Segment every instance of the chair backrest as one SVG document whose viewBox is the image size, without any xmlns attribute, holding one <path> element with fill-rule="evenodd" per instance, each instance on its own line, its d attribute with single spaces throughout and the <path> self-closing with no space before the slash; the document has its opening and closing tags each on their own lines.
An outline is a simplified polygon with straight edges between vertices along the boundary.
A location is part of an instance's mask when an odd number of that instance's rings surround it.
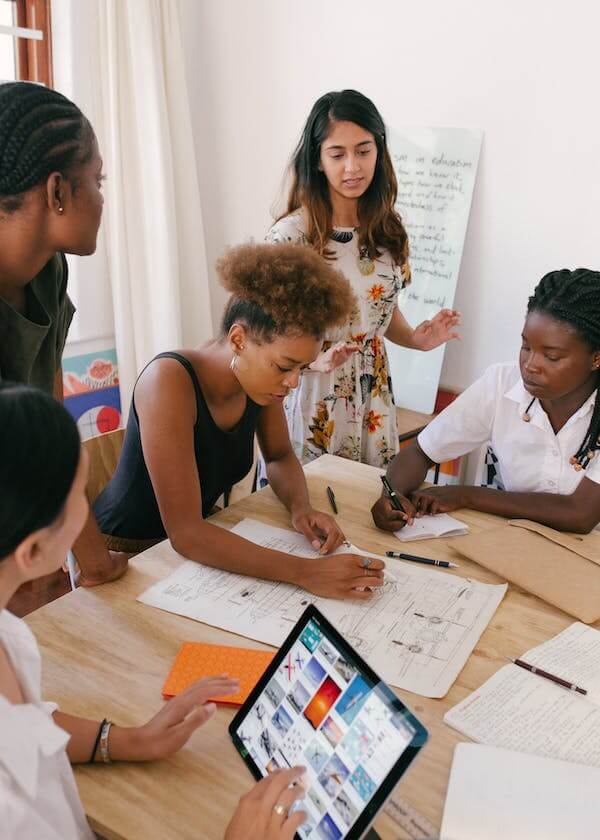
<svg viewBox="0 0 600 840">
<path fill-rule="evenodd" d="M 90 438 L 82 443 L 89 456 L 89 475 L 86 490 L 91 505 L 108 483 L 115 471 L 122 447 L 125 433 L 125 429 L 118 429 L 114 431 Z"/>
</svg>

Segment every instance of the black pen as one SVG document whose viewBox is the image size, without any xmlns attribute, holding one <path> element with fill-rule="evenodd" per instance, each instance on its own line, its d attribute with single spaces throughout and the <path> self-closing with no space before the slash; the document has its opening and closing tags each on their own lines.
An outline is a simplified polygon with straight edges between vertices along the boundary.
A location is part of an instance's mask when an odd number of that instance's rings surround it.
<svg viewBox="0 0 600 840">
<path fill-rule="evenodd" d="M 326 490 L 328 498 L 334 514 L 338 515 L 338 509 L 334 493 L 331 487 L 327 486 Z"/>
<path fill-rule="evenodd" d="M 445 568 L 457 568 L 460 566 L 449 561 L 433 559 L 409 554 L 391 551 L 387 551 L 386 556 L 393 558 L 405 560 Z"/>
<path fill-rule="evenodd" d="M 386 492 L 389 497 L 394 508 L 399 511 L 403 511 L 403 508 L 397 495 L 391 486 L 385 475 L 381 475 L 380 477 Z"/>
</svg>

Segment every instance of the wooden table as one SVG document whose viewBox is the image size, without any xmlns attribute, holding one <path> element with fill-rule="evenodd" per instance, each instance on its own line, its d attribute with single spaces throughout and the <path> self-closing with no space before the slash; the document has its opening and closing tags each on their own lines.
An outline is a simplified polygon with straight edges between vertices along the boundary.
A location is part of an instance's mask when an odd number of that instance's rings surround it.
<svg viewBox="0 0 600 840">
<path fill-rule="evenodd" d="M 257 642 L 137 603 L 135 598 L 155 581 L 168 575 L 181 561 L 166 542 L 136 557 L 123 580 L 92 589 L 77 589 L 26 618 L 42 649 L 44 697 L 58 701 L 63 711 L 99 719 L 108 716 L 125 726 L 146 721 L 161 706 L 161 687 L 182 641 L 189 640 L 267 648 Z M 226 729 L 234 711 L 222 706 L 210 722 L 195 733 L 186 747 L 174 757 L 158 763 L 84 767 L 76 768 L 78 786 L 92 827 L 109 840 L 221 838 L 240 795 L 254 783 L 229 739 Z M 436 825 L 440 825 L 454 745 L 464 738 L 442 723 L 443 714 L 506 663 L 504 657 L 517 655 L 563 630 L 573 620 L 555 608 L 512 586 L 448 695 L 442 700 L 427 699 L 403 690 L 397 693 L 430 730 L 430 740 L 396 790 Z M 348 538 L 358 546 L 379 553 L 398 548 L 397 539 L 374 528 L 369 508 L 380 492 L 379 470 L 326 455 L 305 468 L 312 501 L 316 507 L 327 510 L 326 483 L 334 488 L 340 511 L 339 520 Z M 250 496 L 215 516 L 213 521 L 228 528 L 248 516 L 279 526 L 290 527 L 288 515 L 269 489 Z M 439 539 L 420 544 L 423 554 L 442 559 L 457 559 L 450 540 Z M 500 582 L 494 574 L 462 558 L 454 573 L 491 583 Z M 466 511 L 460 513 L 474 534 L 497 523 L 494 516 Z M 387 815 L 380 815 L 374 826 L 385 840 L 405 836 Z"/>
</svg>

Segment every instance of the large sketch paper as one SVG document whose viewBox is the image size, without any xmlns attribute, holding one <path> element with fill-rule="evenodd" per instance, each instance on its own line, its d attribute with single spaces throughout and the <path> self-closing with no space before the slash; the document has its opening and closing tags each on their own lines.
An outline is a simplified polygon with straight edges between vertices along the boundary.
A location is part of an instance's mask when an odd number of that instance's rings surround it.
<svg viewBox="0 0 600 840">
<path fill-rule="evenodd" d="M 275 646 L 280 646 L 307 605 L 313 602 L 383 678 L 392 685 L 429 697 L 442 697 L 447 693 L 506 592 L 507 585 L 487 585 L 435 570 L 415 568 L 409 564 L 386 558 L 386 569 L 391 572 L 380 592 L 367 602 L 342 601 L 317 597 L 296 586 L 238 575 L 187 561 L 164 580 L 155 584 L 138 598 L 142 603 L 197 620 Z M 258 545 L 320 560 L 303 536 L 246 518 L 231 530 Z"/>
<path fill-rule="evenodd" d="M 442 308 L 452 308 L 454 299 L 483 135 L 481 131 L 458 128 L 404 128 L 390 132 L 389 143 L 398 182 L 398 197 L 396 206 L 402 217 L 409 236 L 412 282 L 399 296 L 399 307 L 409 323 L 415 326 L 434 315 Z M 402 407 L 427 413 L 433 412 L 444 355 L 444 346 L 425 353 L 404 348 L 385 342 L 389 358 L 395 403 Z"/>
</svg>

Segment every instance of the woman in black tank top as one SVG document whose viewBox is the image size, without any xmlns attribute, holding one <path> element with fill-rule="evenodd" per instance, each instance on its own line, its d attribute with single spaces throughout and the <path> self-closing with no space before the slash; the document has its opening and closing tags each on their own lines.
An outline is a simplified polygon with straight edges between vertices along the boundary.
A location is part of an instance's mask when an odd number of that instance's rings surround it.
<svg viewBox="0 0 600 840">
<path fill-rule="evenodd" d="M 110 545 L 122 551 L 168 537 L 176 551 L 189 559 L 237 573 L 298 584 L 316 594 L 331 597 L 369 598 L 368 588 L 383 584 L 383 563 L 373 559 L 366 574 L 361 557 L 349 554 L 329 556 L 345 539 L 332 516 L 312 509 L 303 471 L 291 447 L 283 407 L 285 396 L 296 387 L 303 372 L 310 376 L 310 366 L 322 348 L 322 337 L 326 331 L 349 322 L 354 302 L 348 281 L 309 246 L 248 244 L 233 249 L 216 264 L 221 281 L 231 294 L 219 337 L 194 350 L 159 354 L 142 372 L 136 384 L 122 454 L 115 475 L 94 504 L 94 513 Z M 275 493 L 290 513 L 292 527 L 304 534 L 324 556 L 319 562 L 260 547 L 205 520 L 221 493 L 242 478 L 252 466 L 255 431 L 265 460 L 268 479 Z"/>
</svg>

